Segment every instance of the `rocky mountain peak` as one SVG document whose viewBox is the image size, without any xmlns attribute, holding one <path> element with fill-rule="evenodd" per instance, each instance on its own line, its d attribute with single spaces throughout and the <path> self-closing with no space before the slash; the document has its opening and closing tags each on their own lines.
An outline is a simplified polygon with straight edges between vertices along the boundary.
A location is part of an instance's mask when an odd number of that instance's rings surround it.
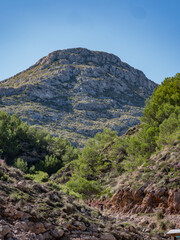
<svg viewBox="0 0 180 240">
<path fill-rule="evenodd" d="M 90 74 L 91 73 L 93 77 L 97 77 L 102 74 L 110 74 L 118 78 L 120 77 L 123 78 L 131 84 L 134 84 L 139 87 L 146 87 L 144 81 L 145 81 L 149 89 L 147 90 L 153 91 L 155 85 L 151 81 L 147 79 L 142 71 L 135 69 L 126 63 L 122 62 L 119 57 L 115 56 L 114 54 L 110 54 L 105 52 L 96 51 L 92 51 L 85 48 L 70 48 L 72 49 L 61 50 L 55 51 L 40 59 L 33 67 L 40 66 L 42 70 L 51 66 L 52 65 L 60 65 L 58 66 L 67 65 L 75 65 L 76 68 L 82 65 L 87 68 L 83 69 L 81 67 L 80 71 L 84 70 Z"/>
<path fill-rule="evenodd" d="M 84 140 L 106 127 L 116 130 L 120 134 L 124 133 L 129 127 L 138 123 L 146 98 L 150 96 L 157 84 L 146 78 L 143 72 L 138 70 L 123 62 L 115 55 L 103 52 L 93 51 L 83 48 L 74 48 L 70 49 L 55 51 L 42 58 L 36 63 L 28 69 L 0 83 L 0 95 L 1 101 L 0 108 L 10 113 L 16 113 L 24 120 L 31 124 L 46 127 L 50 130 L 52 134 L 57 134 L 68 138 L 73 142 Z"/>
<path fill-rule="evenodd" d="M 55 61 L 64 60 L 62 59 L 69 61 L 67 62 L 71 64 L 75 63 L 80 64 L 85 63 L 89 65 L 109 64 L 108 63 L 114 64 L 118 66 L 122 63 L 120 59 L 116 56 L 115 55 L 104 52 L 96 51 L 92 51 L 85 48 L 70 48 L 72 49 L 61 50 L 55 51 L 49 54 L 48 55 L 48 56 L 42 58 L 36 63 L 41 65 L 44 64 L 49 64 Z"/>
</svg>

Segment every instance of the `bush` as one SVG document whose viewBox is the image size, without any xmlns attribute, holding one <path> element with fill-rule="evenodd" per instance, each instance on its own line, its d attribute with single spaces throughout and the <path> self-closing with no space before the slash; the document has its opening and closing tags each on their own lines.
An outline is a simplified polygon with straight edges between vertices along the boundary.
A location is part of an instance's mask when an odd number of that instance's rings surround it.
<svg viewBox="0 0 180 240">
<path fill-rule="evenodd" d="M 85 178 L 78 176 L 73 176 L 69 182 L 67 183 L 67 187 L 75 192 L 76 192 L 84 196 L 84 197 L 88 197 L 92 195 L 95 195 L 101 192 L 102 189 L 101 188 L 100 183 L 99 185 L 97 181 L 89 181 Z"/>
<path fill-rule="evenodd" d="M 32 174 L 34 174 L 36 170 L 34 165 L 32 165 L 29 169 L 29 173 Z"/>
<path fill-rule="evenodd" d="M 42 160 L 36 164 L 36 169 L 39 170 L 46 172 L 49 174 L 56 173 L 62 166 L 62 160 L 58 159 L 55 155 L 52 155 L 48 156 L 48 154 L 45 158 L 45 160 Z"/>
<path fill-rule="evenodd" d="M 164 215 L 162 211 L 158 211 L 156 215 L 158 221 L 159 220 L 160 220 L 164 218 Z"/>
<path fill-rule="evenodd" d="M 18 158 L 14 164 L 14 168 L 15 167 L 19 169 L 25 173 L 27 173 L 28 169 L 27 162 L 24 162 L 24 160 L 20 158 Z"/>
<path fill-rule="evenodd" d="M 26 174 L 25 178 L 28 179 L 29 179 L 39 182 L 39 183 L 46 182 L 49 180 L 49 176 L 46 172 L 40 171 L 36 171 L 35 174 Z"/>
<path fill-rule="evenodd" d="M 161 146 L 162 145 L 170 143 L 173 139 L 174 138 L 174 134 L 180 130 L 180 107 L 176 107 L 174 112 L 172 113 L 171 114 L 167 120 L 166 118 L 160 126 L 159 129 L 159 136 L 157 142 L 158 147 L 160 148 Z"/>
<path fill-rule="evenodd" d="M 74 148 L 73 146 L 69 145 L 66 146 L 66 151 L 64 155 L 63 154 L 62 159 L 63 165 L 64 165 L 74 160 L 74 159 L 78 159 L 79 152 L 80 154 L 79 148 Z"/>
<path fill-rule="evenodd" d="M 9 176 L 6 174 L 1 170 L 0 171 L 0 180 L 4 181 L 8 181 L 9 180 Z"/>
</svg>

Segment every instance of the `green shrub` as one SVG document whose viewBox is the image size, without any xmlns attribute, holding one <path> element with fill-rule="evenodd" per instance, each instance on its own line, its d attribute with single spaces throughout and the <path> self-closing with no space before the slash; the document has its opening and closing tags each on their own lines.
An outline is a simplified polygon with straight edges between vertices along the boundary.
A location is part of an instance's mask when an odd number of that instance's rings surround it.
<svg viewBox="0 0 180 240">
<path fill-rule="evenodd" d="M 35 165 L 32 165 L 29 169 L 29 173 L 32 174 L 34 174 L 36 170 Z"/>
<path fill-rule="evenodd" d="M 160 229 L 164 231 L 167 230 L 167 226 L 165 221 L 161 220 L 163 221 L 160 221 L 159 226 Z"/>
<path fill-rule="evenodd" d="M 26 174 L 25 178 L 28 179 L 29 179 L 39 182 L 39 183 L 46 182 L 49 180 L 49 176 L 47 172 L 40 171 L 36 171 L 35 174 Z"/>
<path fill-rule="evenodd" d="M 160 126 L 159 127 L 159 136 L 157 142 L 157 144 L 159 148 L 163 145 L 170 143 L 174 140 L 172 139 L 178 139 L 176 138 L 178 137 L 174 136 L 176 132 L 180 130 L 180 107 L 176 107 L 174 110 L 174 112 L 170 114 L 169 118 L 164 120 Z"/>
<path fill-rule="evenodd" d="M 63 165 L 64 165 L 76 159 L 78 159 L 78 156 L 80 152 L 79 148 L 74 148 L 73 146 L 69 145 L 68 146 L 67 144 L 65 153 L 62 157 L 62 159 Z"/>
<path fill-rule="evenodd" d="M 106 128 L 105 128 L 101 134 L 100 132 L 95 135 L 94 138 L 97 142 L 98 140 L 98 144 L 100 148 L 101 147 L 105 145 L 110 142 L 111 142 L 118 137 L 116 132 L 111 130 L 112 129 Z"/>
<path fill-rule="evenodd" d="M 9 180 L 9 176 L 6 174 L 1 170 L 0 171 L 0 179 L 3 181 L 8 181 Z"/>
<path fill-rule="evenodd" d="M 92 195 L 95 195 L 101 192 L 102 189 L 101 188 L 100 183 L 99 185 L 97 181 L 89 181 L 85 178 L 78 176 L 73 176 L 67 184 L 67 187 L 75 192 L 76 192 L 83 195 L 84 197 L 88 197 Z"/>
<path fill-rule="evenodd" d="M 62 160 L 58 159 L 55 155 L 52 155 L 48 156 L 48 154 L 45 158 L 45 160 L 42 160 L 36 164 L 36 169 L 39 170 L 46 172 L 49 174 L 56 173 L 62 166 Z"/>
<path fill-rule="evenodd" d="M 28 169 L 27 162 L 24 162 L 24 160 L 20 158 L 18 158 L 14 164 L 15 167 L 19 169 L 25 173 L 27 173 Z"/>
<path fill-rule="evenodd" d="M 160 220 L 164 218 L 164 215 L 162 211 L 158 211 L 156 214 L 157 220 Z"/>
</svg>

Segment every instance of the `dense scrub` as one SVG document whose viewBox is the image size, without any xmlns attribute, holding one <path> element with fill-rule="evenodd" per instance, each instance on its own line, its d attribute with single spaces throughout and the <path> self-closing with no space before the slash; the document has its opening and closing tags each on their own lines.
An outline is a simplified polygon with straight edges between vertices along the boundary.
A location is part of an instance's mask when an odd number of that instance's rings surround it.
<svg viewBox="0 0 180 240">
<path fill-rule="evenodd" d="M 59 169 L 67 162 L 76 158 L 77 156 L 78 149 L 75 150 L 67 140 L 56 137 L 54 137 L 47 133 L 39 129 L 34 128 L 20 120 L 18 116 L 14 115 L 11 116 L 4 112 L 0 112 L 0 157 L 5 160 L 8 164 L 16 164 L 14 165 L 22 170 L 22 171 L 27 172 L 29 171 L 33 173 L 37 170 L 41 170 L 46 172 L 49 174 L 55 173 Z"/>
</svg>

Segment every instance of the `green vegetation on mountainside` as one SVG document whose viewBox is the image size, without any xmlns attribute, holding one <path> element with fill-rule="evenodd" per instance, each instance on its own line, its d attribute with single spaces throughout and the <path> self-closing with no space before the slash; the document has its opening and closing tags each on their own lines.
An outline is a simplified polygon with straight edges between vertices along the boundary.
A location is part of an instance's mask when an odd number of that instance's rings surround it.
<svg viewBox="0 0 180 240">
<path fill-rule="evenodd" d="M 70 160 L 77 158 L 78 149 L 74 149 L 71 145 L 67 140 L 52 136 L 44 131 L 34 128 L 20 120 L 15 114 L 11 116 L 4 112 L 0 112 L 0 157 L 10 164 L 14 164 L 24 172 L 34 172 L 37 170 L 42 170 L 50 174 L 57 172 L 64 164 Z"/>
<path fill-rule="evenodd" d="M 103 193 L 103 185 L 106 190 L 104 193 L 108 193 L 107 188 L 110 177 L 109 175 L 114 176 L 119 176 L 124 172 L 133 172 L 141 165 L 146 163 L 146 162 L 153 153 L 157 152 L 166 145 L 172 146 L 175 142 L 180 142 L 180 74 L 178 74 L 174 77 L 165 79 L 163 83 L 157 89 L 152 96 L 147 102 L 143 113 L 142 122 L 140 129 L 136 134 L 125 135 L 122 137 L 118 137 L 113 131 L 106 129 L 101 133 L 96 134 L 94 138 L 89 140 L 82 152 L 79 156 L 78 160 L 71 164 L 72 176 L 67 183 L 67 186 L 71 189 L 87 197 L 94 193 Z"/>
<path fill-rule="evenodd" d="M 86 145 L 81 152 L 77 149 L 73 148 L 66 140 L 51 136 L 43 131 L 34 128 L 23 122 L 15 115 L 11 116 L 3 112 L 0 113 L 0 148 L 1 158 L 5 159 L 11 164 L 15 162 L 16 167 L 27 173 L 27 178 L 34 179 L 38 181 L 49 181 L 49 175 L 52 175 L 50 179 L 57 188 L 62 188 L 68 193 L 84 198 L 88 198 L 94 195 L 100 196 L 105 195 L 112 196 L 111 188 L 113 184 L 115 185 L 114 179 L 121 176 L 123 179 L 123 174 L 134 173 L 143 166 L 144 176 L 142 181 L 147 180 L 156 170 L 150 162 L 153 154 L 167 147 L 171 148 L 175 144 L 179 144 L 180 140 L 180 73 L 171 78 L 166 78 L 153 94 L 151 98 L 147 100 L 142 119 L 141 125 L 129 130 L 127 134 L 120 137 L 113 131 L 107 128 L 101 133 L 97 133 L 93 138 L 88 140 Z M 171 160 L 167 163 L 157 163 L 158 168 L 167 173 L 171 172 L 170 177 L 178 177 L 179 173 L 173 170 Z M 152 165 L 150 173 L 148 169 L 148 166 Z M 170 183 L 169 187 L 175 186 Z"/>
</svg>

